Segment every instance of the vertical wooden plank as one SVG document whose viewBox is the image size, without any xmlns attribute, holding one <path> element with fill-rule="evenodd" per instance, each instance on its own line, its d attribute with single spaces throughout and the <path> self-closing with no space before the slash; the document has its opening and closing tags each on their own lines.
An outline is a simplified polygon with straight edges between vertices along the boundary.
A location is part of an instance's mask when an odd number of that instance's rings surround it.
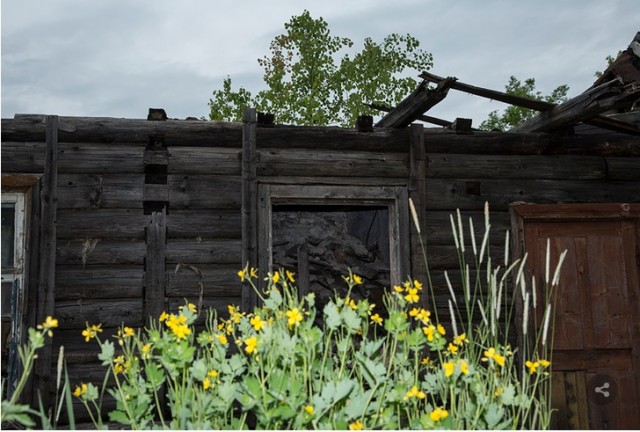
<svg viewBox="0 0 640 432">
<path fill-rule="evenodd" d="M 584 391 L 585 386 L 584 381 L 584 372 L 569 371 L 564 373 L 565 379 L 565 390 L 567 425 L 569 429 L 583 429 L 581 422 L 581 416 L 584 417 L 583 413 L 581 413 L 581 409 L 584 410 L 586 403 L 586 394 Z M 578 375 L 582 373 L 581 388 L 578 385 Z"/>
<path fill-rule="evenodd" d="M 272 241 L 272 202 L 271 198 L 272 194 L 272 186 L 268 184 L 261 184 L 258 189 L 257 200 L 257 210 L 256 245 L 257 254 L 256 259 L 259 272 L 263 277 L 258 278 L 256 285 L 257 289 L 261 290 L 265 284 L 263 280 L 267 273 L 272 271 L 273 252 Z M 251 308 L 257 304 L 257 295 L 250 286 L 251 302 L 249 306 Z"/>
<path fill-rule="evenodd" d="M 146 234 L 145 291 L 145 297 L 144 322 L 149 324 L 152 319 L 157 319 L 165 308 L 165 296 L 166 280 L 165 276 L 166 264 L 166 242 L 167 228 L 166 207 L 160 212 L 153 212 L 147 227 Z"/>
<path fill-rule="evenodd" d="M 564 430 L 568 429 L 566 400 L 565 387 L 564 372 L 561 371 L 557 372 L 552 372 L 552 383 L 551 404 L 553 411 L 550 427 L 551 430 Z"/>
<path fill-rule="evenodd" d="M 419 225 L 424 226 L 426 219 L 426 192 L 427 156 L 425 147 L 423 125 L 421 124 L 412 124 L 410 127 L 410 142 L 409 197 L 413 202 L 416 212 Z M 420 244 L 420 239 L 426 246 L 426 231 L 421 228 L 419 233 L 413 218 L 410 222 L 411 244 L 411 273 L 414 278 L 426 283 L 428 270 L 426 259 L 423 255 L 422 248 Z M 424 301 L 427 301 L 426 295 Z"/>
<path fill-rule="evenodd" d="M 46 153 L 40 198 L 42 207 L 40 225 L 40 265 L 37 290 L 38 301 L 37 305 L 36 322 L 42 322 L 48 316 L 53 316 L 55 305 L 55 277 L 56 271 L 55 267 L 56 253 L 56 221 L 58 194 L 58 116 L 46 116 Z M 47 338 L 46 344 L 38 354 L 39 358 L 34 367 L 34 388 L 41 392 L 43 403 L 46 410 L 50 405 L 50 377 L 52 357 L 52 346 L 51 339 Z M 32 395 L 35 401 L 36 396 Z"/>
<path fill-rule="evenodd" d="M 575 371 L 576 381 L 576 395 L 577 399 L 576 408 L 576 429 L 584 430 L 589 428 L 589 409 L 587 393 L 586 378 L 585 371 Z"/>
<path fill-rule="evenodd" d="M 243 137 L 242 162 L 242 206 L 241 210 L 242 224 L 242 259 L 241 268 L 247 265 L 258 267 L 258 242 L 256 229 L 258 220 L 257 213 L 257 188 L 256 165 L 256 138 L 257 118 L 256 109 L 247 109 L 244 113 L 242 133 Z M 252 310 L 257 303 L 257 296 L 250 284 L 244 282 L 242 289 L 242 309 L 246 311 Z"/>
</svg>

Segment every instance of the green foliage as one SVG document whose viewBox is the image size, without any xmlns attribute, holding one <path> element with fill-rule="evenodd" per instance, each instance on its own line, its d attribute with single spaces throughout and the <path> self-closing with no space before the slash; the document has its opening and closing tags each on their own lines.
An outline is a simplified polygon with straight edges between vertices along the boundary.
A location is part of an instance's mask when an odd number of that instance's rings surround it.
<svg viewBox="0 0 640 432">
<path fill-rule="evenodd" d="M 252 106 L 263 112 L 274 113 L 279 123 L 307 125 L 339 124 L 353 127 L 358 116 L 365 114 L 374 115 L 378 111 L 365 107 L 364 103 L 376 103 L 386 105 L 395 105 L 417 85 L 416 79 L 401 76 L 406 70 L 423 71 L 432 67 L 432 55 L 420 49 L 418 40 L 409 35 L 390 34 L 379 44 L 369 38 L 365 39 L 363 49 L 351 56 L 346 52 L 338 63 L 337 59 L 342 51 L 352 48 L 354 44 L 350 39 L 331 35 L 327 22 L 322 18 L 314 19 L 306 9 L 301 15 L 292 17 L 285 25 L 285 33 L 275 37 L 270 45 L 270 55 L 257 60 L 264 71 L 263 77 L 266 89 L 260 91 L 254 96 L 243 88 L 233 92 L 229 76 L 224 80 L 222 89 L 214 91 L 209 103 L 211 120 L 222 121 L 240 121 L 245 108 Z"/>
<path fill-rule="evenodd" d="M 607 65 L 607 66 L 611 66 L 612 64 L 624 51 L 620 50 L 619 50 L 617 54 L 614 56 L 609 55 L 606 57 Z M 603 75 L 604 71 L 596 71 L 593 75 L 597 78 L 599 78 Z"/>
<path fill-rule="evenodd" d="M 508 83 L 505 87 L 505 91 L 507 94 L 558 104 L 567 100 L 567 93 L 570 88 L 566 85 L 561 85 L 554 89 L 550 95 L 543 96 L 541 92 L 535 89 L 535 78 L 530 78 L 522 82 L 515 77 L 511 76 Z M 539 114 L 534 110 L 511 105 L 501 113 L 496 110 L 489 113 L 488 118 L 480 124 L 480 129 L 487 130 L 495 130 L 506 131 Z"/>
</svg>

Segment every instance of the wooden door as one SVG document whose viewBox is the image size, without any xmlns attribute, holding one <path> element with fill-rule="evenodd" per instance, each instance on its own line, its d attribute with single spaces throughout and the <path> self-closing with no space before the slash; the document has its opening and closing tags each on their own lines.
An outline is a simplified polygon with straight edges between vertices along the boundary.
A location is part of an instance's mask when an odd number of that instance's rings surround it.
<svg viewBox="0 0 640 432">
<path fill-rule="evenodd" d="M 528 252 L 533 272 L 538 280 L 544 280 L 547 238 L 550 242 L 551 262 L 555 262 L 564 249 L 568 251 L 561 273 L 556 309 L 552 371 L 553 377 L 553 405 L 558 411 L 554 414 L 552 429 L 640 429 L 640 292 L 638 274 L 640 268 L 638 206 L 597 205 L 521 206 L 513 209 L 521 216 L 521 233 L 524 237 L 524 249 Z"/>
</svg>

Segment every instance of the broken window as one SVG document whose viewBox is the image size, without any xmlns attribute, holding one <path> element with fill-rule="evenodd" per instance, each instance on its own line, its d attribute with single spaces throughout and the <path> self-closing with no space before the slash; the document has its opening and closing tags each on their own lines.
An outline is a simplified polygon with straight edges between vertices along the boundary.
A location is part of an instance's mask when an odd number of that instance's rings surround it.
<svg viewBox="0 0 640 432">
<path fill-rule="evenodd" d="M 25 235 L 25 193 L 2 193 L 1 220 L 1 266 L 2 270 L 0 290 L 1 296 L 1 309 L 2 331 L 1 347 L 2 351 L 2 376 L 9 379 L 9 387 L 13 381 L 11 374 L 17 372 L 16 363 L 16 353 L 17 345 L 21 339 L 22 325 L 22 316 L 24 297 L 23 285 L 24 275 Z"/>
</svg>

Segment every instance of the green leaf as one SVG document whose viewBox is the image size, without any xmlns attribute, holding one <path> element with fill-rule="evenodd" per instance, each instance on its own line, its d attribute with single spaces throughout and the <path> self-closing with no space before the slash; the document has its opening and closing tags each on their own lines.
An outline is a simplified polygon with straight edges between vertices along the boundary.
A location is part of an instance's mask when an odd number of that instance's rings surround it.
<svg viewBox="0 0 640 432">
<path fill-rule="evenodd" d="M 325 325 L 329 330 L 333 330 L 337 329 L 340 325 L 341 321 L 339 312 L 335 303 L 329 302 L 325 307 L 323 313 L 324 313 L 325 321 L 324 320 Z"/>
<path fill-rule="evenodd" d="M 494 403 L 491 403 L 484 414 L 484 418 L 487 423 L 487 429 L 493 429 L 502 419 L 504 415 L 504 408 Z"/>
<path fill-rule="evenodd" d="M 355 311 L 349 307 L 344 307 L 340 314 L 342 320 L 345 324 L 348 330 L 353 333 L 360 328 L 361 324 L 361 320 L 356 311 Z"/>
<path fill-rule="evenodd" d="M 201 359 L 197 359 L 193 364 L 191 368 L 191 373 L 193 378 L 198 381 L 203 381 L 207 375 L 208 371 L 205 362 Z"/>
<path fill-rule="evenodd" d="M 113 342 L 107 340 L 102 343 L 101 347 L 101 351 L 98 355 L 98 359 L 102 361 L 102 366 L 110 366 L 115 352 L 115 348 Z"/>
<path fill-rule="evenodd" d="M 515 400 L 515 389 L 513 385 L 512 384 L 508 384 L 508 385 L 504 387 L 503 391 L 500 396 L 501 400 L 504 405 L 510 406 L 514 404 Z"/>
<path fill-rule="evenodd" d="M 31 427 L 35 426 L 35 422 L 29 415 L 38 414 L 34 411 L 28 405 L 22 404 L 13 404 L 5 400 L 3 400 L 1 404 L 2 409 L 1 416 L 2 422 L 15 421 L 27 427 Z"/>
<path fill-rule="evenodd" d="M 129 425 L 131 424 L 129 419 L 127 415 L 123 412 L 118 410 L 113 410 L 109 412 L 109 420 L 117 422 L 125 425 Z"/>
</svg>

